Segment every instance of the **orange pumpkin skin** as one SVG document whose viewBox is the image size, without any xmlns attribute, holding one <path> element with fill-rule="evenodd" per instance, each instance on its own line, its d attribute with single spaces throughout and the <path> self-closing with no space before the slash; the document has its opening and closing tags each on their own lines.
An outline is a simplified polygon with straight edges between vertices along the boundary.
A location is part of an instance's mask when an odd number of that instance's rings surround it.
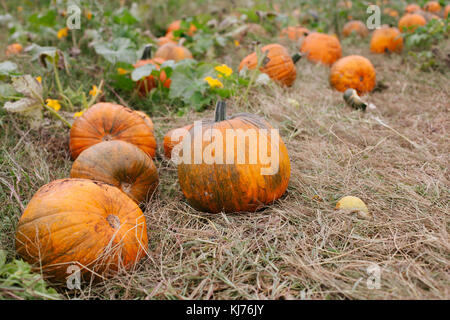
<svg viewBox="0 0 450 320">
<path fill-rule="evenodd" d="M 178 61 L 185 59 L 193 59 L 193 57 L 190 51 L 186 48 L 180 45 L 172 43 L 167 43 L 162 46 L 158 48 L 155 54 L 155 58 L 158 58 L 166 60 L 173 60 L 177 62 Z"/>
<path fill-rule="evenodd" d="M 176 20 L 169 25 L 167 30 L 166 32 L 166 36 L 167 34 L 180 29 L 181 27 L 181 20 Z M 193 35 L 197 30 L 197 29 L 195 25 L 191 23 L 191 24 L 187 33 L 189 36 L 193 36 Z"/>
<path fill-rule="evenodd" d="M 260 71 L 267 74 L 273 80 L 283 85 L 292 86 L 296 78 L 297 74 L 293 59 L 289 54 L 286 48 L 278 44 L 270 44 L 261 48 L 262 53 L 267 53 L 265 60 L 261 63 Z M 250 70 L 255 69 L 258 64 L 256 51 L 243 59 L 239 66 L 239 71 L 246 67 Z"/>
<path fill-rule="evenodd" d="M 400 31 L 405 32 L 414 32 L 419 26 L 423 26 L 427 23 L 424 17 L 419 14 L 412 13 L 414 14 L 407 14 L 402 17 L 399 21 L 398 28 L 399 26 Z"/>
<path fill-rule="evenodd" d="M 281 30 L 279 37 L 281 38 L 285 38 L 286 37 L 293 41 L 297 41 L 303 38 L 308 35 L 310 31 L 308 29 L 301 26 L 291 26 L 285 28 Z"/>
<path fill-rule="evenodd" d="M 121 105 L 110 103 L 97 103 L 91 107 L 80 117 L 75 120 L 70 131 L 70 150 L 72 158 L 75 160 L 82 151 L 100 142 L 112 140 L 122 140 L 134 144 L 151 157 L 155 157 L 156 141 L 153 132 L 146 123 L 142 117 L 132 110 Z"/>
<path fill-rule="evenodd" d="M 157 45 L 160 46 L 161 46 L 167 43 L 172 43 L 176 44 L 177 43 L 173 40 L 173 36 L 170 35 L 172 34 L 168 35 L 167 35 L 163 37 L 159 37 L 157 40 Z"/>
<path fill-rule="evenodd" d="M 397 28 L 383 27 L 374 31 L 371 39 L 370 46 L 371 51 L 375 53 L 401 52 L 403 48 L 403 39 L 400 32 Z"/>
<path fill-rule="evenodd" d="M 135 111 L 145 122 L 150 129 L 154 132 L 154 125 L 152 120 L 147 114 L 142 111 Z"/>
<path fill-rule="evenodd" d="M 69 266 L 75 265 L 79 267 L 82 276 L 89 274 L 91 270 L 104 276 L 112 275 L 119 269 L 129 269 L 144 256 L 148 248 L 147 230 L 144 215 L 137 205 L 117 188 L 98 181 L 94 181 L 83 179 L 60 179 L 52 182 L 40 188 L 31 200 L 19 220 L 15 238 L 16 252 L 27 261 L 43 271 L 51 280 L 62 281 L 69 275 L 67 271 Z"/>
<path fill-rule="evenodd" d="M 330 73 L 330 84 L 337 90 L 343 92 L 350 88 L 355 89 L 359 94 L 363 94 L 372 91 L 375 86 L 376 80 L 376 72 L 371 62 L 367 58 L 356 55 L 352 55 L 339 59 L 332 67 Z"/>
<path fill-rule="evenodd" d="M 83 151 L 73 163 L 70 175 L 71 178 L 78 178 L 95 180 L 105 182 L 118 188 L 138 204 L 145 201 L 152 195 L 156 188 L 159 180 L 157 170 L 152 159 L 139 148 L 129 143 L 118 140 L 112 140 L 99 143 Z"/>
<path fill-rule="evenodd" d="M 405 9 L 405 13 L 413 13 L 421 10 L 420 6 L 416 4 L 411 4 L 407 5 Z"/>
<path fill-rule="evenodd" d="M 444 15 L 444 16 L 446 20 L 450 12 L 450 4 L 448 5 L 446 5 Z"/>
<path fill-rule="evenodd" d="M 175 146 L 180 143 L 181 143 L 186 133 L 191 129 L 193 125 L 192 124 L 180 128 L 176 128 L 169 131 L 168 131 L 164 137 L 163 145 L 164 147 L 164 153 L 167 158 L 170 159 L 172 155 L 172 151 Z"/>
<path fill-rule="evenodd" d="M 7 56 L 19 54 L 23 49 L 22 45 L 18 43 L 14 43 L 12 44 L 7 46 L 6 53 Z"/>
<path fill-rule="evenodd" d="M 195 148 L 197 144 L 202 150 L 196 149 L 205 154 L 210 141 L 196 142 L 195 125 L 189 132 L 190 136 L 185 136 L 183 140 L 183 152 L 186 145 L 190 145 L 192 151 L 189 163 L 183 161 L 178 164 L 178 177 L 181 189 L 190 205 L 200 211 L 213 213 L 224 212 L 228 213 L 235 212 L 253 212 L 274 201 L 283 195 L 288 185 L 290 176 L 290 162 L 286 147 L 281 138 L 277 135 L 277 141 L 272 141 L 270 137 L 270 130 L 265 133 L 262 129 L 269 130 L 273 128 L 263 119 L 255 115 L 247 114 L 238 114 L 223 121 L 203 121 L 203 131 L 211 128 L 221 133 L 223 139 L 217 138 L 217 142 L 223 146 L 221 152 L 218 148 L 211 151 L 216 155 L 221 155 L 223 159 L 223 164 L 215 163 L 209 163 L 204 159 L 198 164 L 194 163 Z M 271 150 L 271 144 L 278 144 L 279 168 L 274 175 L 261 175 L 261 168 L 268 168 L 270 165 L 263 165 L 258 155 L 259 141 L 256 148 L 249 144 L 249 139 L 244 138 L 247 129 L 253 129 L 258 142 L 259 135 L 266 135 L 268 143 L 267 150 Z M 226 147 L 226 130 L 230 130 L 238 137 L 235 141 L 234 147 Z M 239 155 L 245 155 L 245 160 L 238 164 L 237 139 L 244 141 L 244 147 Z M 248 159 L 254 156 L 257 161 L 252 164 Z M 226 158 L 234 159 L 233 163 L 227 162 Z"/>
<path fill-rule="evenodd" d="M 138 91 L 141 96 L 146 96 L 152 89 L 157 87 L 157 83 L 153 75 L 150 75 L 143 80 L 138 80 L 137 85 Z M 156 58 L 153 59 L 149 59 L 139 60 L 135 65 L 134 63 L 134 68 L 137 68 L 147 64 L 154 64 L 159 71 L 160 66 L 166 59 Z M 169 88 L 171 83 L 171 79 L 167 79 L 166 73 L 164 71 L 160 73 L 159 81 L 163 84 L 164 87 Z"/>
<path fill-rule="evenodd" d="M 321 63 L 327 65 L 331 65 L 342 56 L 342 49 L 339 40 L 334 36 L 329 35 L 316 32 L 312 32 L 304 40 L 301 47 L 300 51 L 306 55 L 309 60 L 317 63 Z"/>
<path fill-rule="evenodd" d="M 441 11 L 441 6 L 438 1 L 430 1 L 425 4 L 424 8 L 426 11 L 435 13 Z"/>
<path fill-rule="evenodd" d="M 346 37 L 350 36 L 353 32 L 357 33 L 360 37 L 364 38 L 368 36 L 369 32 L 369 31 L 366 26 L 363 22 L 357 20 L 353 20 L 346 23 L 343 28 L 342 33 L 345 37 Z"/>
</svg>

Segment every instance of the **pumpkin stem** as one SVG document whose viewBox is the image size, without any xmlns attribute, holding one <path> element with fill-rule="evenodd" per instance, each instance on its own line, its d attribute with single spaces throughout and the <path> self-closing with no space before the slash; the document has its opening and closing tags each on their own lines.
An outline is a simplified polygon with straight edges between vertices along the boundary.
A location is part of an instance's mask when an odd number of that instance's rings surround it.
<svg viewBox="0 0 450 320">
<path fill-rule="evenodd" d="M 220 100 L 218 101 L 217 102 L 215 112 L 215 122 L 217 122 L 224 121 L 226 117 L 226 102 L 221 100 Z"/>
<path fill-rule="evenodd" d="M 298 53 L 294 53 L 296 54 L 292 55 L 292 59 L 294 64 L 295 64 L 302 58 L 302 54 Z"/>
<path fill-rule="evenodd" d="M 144 49 L 141 59 L 142 60 L 146 60 L 151 59 L 152 55 L 153 44 L 147 44 Z"/>
</svg>

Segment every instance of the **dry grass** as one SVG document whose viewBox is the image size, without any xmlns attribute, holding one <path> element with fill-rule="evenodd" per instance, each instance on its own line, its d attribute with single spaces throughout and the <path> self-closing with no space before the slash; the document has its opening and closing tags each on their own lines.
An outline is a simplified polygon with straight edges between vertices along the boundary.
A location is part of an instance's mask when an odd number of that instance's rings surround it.
<svg viewBox="0 0 450 320">
<path fill-rule="evenodd" d="M 289 151 L 292 168 L 290 185 L 284 197 L 266 209 L 253 214 L 202 214 L 189 207 L 182 195 L 177 180 L 176 168 L 161 157 L 156 160 L 160 176 L 160 190 L 145 207 L 150 243 L 150 254 L 133 271 L 97 284 L 84 283 L 81 291 L 69 292 L 59 288 L 68 297 L 118 299 L 301 299 L 305 293 L 312 299 L 450 299 L 449 186 L 449 74 L 420 72 L 397 56 L 372 55 L 364 46 L 347 46 L 344 54 L 359 53 L 371 58 L 380 80 L 389 88 L 366 97 L 378 107 L 376 111 L 364 113 L 353 110 L 344 105 L 341 94 L 330 89 L 328 82 L 328 68 L 301 61 L 298 66 L 298 78 L 294 87 L 286 90 L 276 87 L 252 93 L 249 108 L 236 97 L 233 111 L 245 109 L 263 114 L 280 130 Z M 1 208 L 0 243 L 12 253 L 15 226 L 23 208 L 37 189 L 52 180 L 69 175 L 68 131 L 58 128 L 45 129 L 39 132 L 23 132 L 14 118 L 7 117 L 1 145 L 2 163 L 0 167 Z M 371 222 L 333 211 L 336 200 L 345 195 L 358 196 L 366 202 L 374 218 Z M 160 145 L 162 136 L 168 129 L 211 114 L 210 110 L 204 114 L 190 114 L 182 119 L 154 118 Z M 381 268 L 381 288 L 371 290 L 367 285 L 367 268 L 374 264 Z M 298 100 L 299 106 L 293 106 L 289 99 Z"/>
</svg>

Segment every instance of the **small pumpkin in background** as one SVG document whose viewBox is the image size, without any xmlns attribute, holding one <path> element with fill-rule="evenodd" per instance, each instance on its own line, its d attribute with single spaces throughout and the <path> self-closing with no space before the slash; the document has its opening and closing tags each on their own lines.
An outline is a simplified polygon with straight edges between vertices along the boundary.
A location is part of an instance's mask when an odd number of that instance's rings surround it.
<svg viewBox="0 0 450 320">
<path fill-rule="evenodd" d="M 440 3 L 437 1 L 428 1 L 424 6 L 424 10 L 430 12 L 435 13 L 440 12 L 442 8 L 441 7 Z"/>
<path fill-rule="evenodd" d="M 399 12 L 391 8 L 385 8 L 383 11 L 383 13 L 388 15 L 394 18 L 398 18 L 399 16 Z"/>
<path fill-rule="evenodd" d="M 446 5 L 445 9 L 444 14 L 445 19 L 447 19 L 450 12 L 450 4 Z"/>
<path fill-rule="evenodd" d="M 270 44 L 261 48 L 261 52 L 265 57 L 260 66 L 260 71 L 267 74 L 273 80 L 283 85 L 290 86 L 294 83 L 297 73 L 295 66 L 295 63 L 302 57 L 298 54 L 296 54 L 291 57 L 288 52 L 288 51 L 284 46 L 277 44 Z M 245 67 L 250 70 L 255 69 L 258 65 L 258 57 L 256 51 L 243 59 L 239 66 L 239 72 Z"/>
<path fill-rule="evenodd" d="M 304 40 L 300 49 L 301 52 L 311 61 L 317 63 L 321 63 L 327 65 L 331 65 L 342 56 L 342 49 L 339 41 L 337 37 L 317 32 L 313 32 L 308 35 Z"/>
<path fill-rule="evenodd" d="M 416 4 L 410 4 L 405 7 L 405 13 L 414 13 L 421 10 L 420 6 Z"/>
<path fill-rule="evenodd" d="M 370 45 L 371 52 L 378 53 L 401 52 L 403 48 L 403 39 L 399 30 L 396 28 L 384 26 L 379 29 L 377 29 L 373 32 L 371 40 Z"/>
<path fill-rule="evenodd" d="M 157 44 L 159 47 L 167 43 L 172 43 L 176 44 L 176 41 L 174 41 L 173 36 L 167 35 L 163 37 L 159 37 L 157 40 Z"/>
<path fill-rule="evenodd" d="M 5 52 L 7 56 L 16 55 L 22 52 L 23 50 L 23 48 L 21 44 L 19 43 L 15 43 L 8 45 Z"/>
<path fill-rule="evenodd" d="M 118 188 L 138 204 L 147 200 L 148 196 L 152 195 L 158 184 L 158 173 L 152 159 L 144 152 L 133 144 L 118 140 L 112 140 L 99 143 L 83 151 L 74 162 L 70 174 L 70 178 L 79 178 L 88 179 L 105 182 Z"/>
<path fill-rule="evenodd" d="M 177 44 L 175 43 L 169 42 L 159 47 L 155 53 L 155 58 L 157 58 L 165 60 L 173 60 L 177 62 L 178 61 L 185 59 L 193 59 L 192 53 L 186 47 L 182 46 L 182 43 Z"/>
<path fill-rule="evenodd" d="M 182 153 L 190 147 L 192 151 L 190 155 L 183 154 L 181 158 L 188 158 L 178 164 L 178 178 L 182 192 L 191 206 L 200 211 L 215 213 L 222 212 L 253 212 L 281 197 L 286 191 L 290 176 L 290 162 L 287 149 L 277 131 L 272 131 L 273 127 L 260 116 L 242 113 L 226 118 L 225 102 L 219 101 L 216 107 L 215 120 L 204 120 L 201 124 L 201 130 L 197 130 L 195 126 L 189 130 L 190 138 L 184 137 Z M 204 132 L 209 129 L 215 137 L 213 144 L 210 139 L 205 139 Z M 203 155 L 200 162 L 195 162 L 196 153 Z M 271 157 L 273 161 L 265 161 L 264 156 Z M 226 139 L 231 133 L 235 139 Z M 229 141 L 235 141 L 231 146 Z M 198 136 L 199 131 L 203 134 Z"/>
<path fill-rule="evenodd" d="M 47 277 L 54 281 L 62 281 L 69 275 L 67 271 L 69 266 L 73 265 L 79 267 L 82 277 L 93 272 L 105 276 L 113 275 L 119 270 L 124 269 L 129 270 L 145 255 L 148 248 L 148 242 L 145 218 L 138 205 L 117 188 L 102 182 L 83 179 L 63 179 L 54 181 L 41 187 L 32 198 L 19 220 L 15 238 L 16 251 L 25 260 L 35 266 L 38 271 L 42 270 Z"/>
<path fill-rule="evenodd" d="M 346 23 L 343 28 L 342 33 L 344 37 L 347 37 L 354 33 L 358 34 L 360 37 L 364 38 L 368 36 L 369 32 L 368 28 L 366 26 L 363 22 L 357 20 L 353 20 Z"/>
<path fill-rule="evenodd" d="M 279 37 L 282 38 L 287 38 L 293 41 L 298 41 L 308 35 L 310 31 L 306 28 L 301 26 L 290 26 L 281 30 Z"/>
<path fill-rule="evenodd" d="M 163 145 L 164 149 L 164 153 L 167 158 L 170 159 L 172 155 L 172 151 L 175 146 L 180 143 L 181 143 L 186 133 L 191 129 L 193 125 L 192 124 L 190 125 L 184 126 L 180 128 L 176 128 L 169 131 L 168 131 L 164 137 Z"/>
<path fill-rule="evenodd" d="M 350 88 L 355 89 L 360 95 L 372 91 L 375 86 L 376 80 L 376 72 L 371 62 L 367 58 L 357 55 L 351 55 L 340 59 L 335 63 L 333 65 L 330 71 L 330 84 L 337 90 L 343 92 Z"/>
<path fill-rule="evenodd" d="M 174 21 L 170 24 L 169 25 L 166 32 L 166 36 L 169 33 L 173 33 L 173 31 L 176 31 L 181 29 L 181 20 L 178 20 Z M 191 22 L 189 29 L 187 33 L 189 36 L 193 36 L 196 31 L 197 31 L 197 27 L 193 24 Z"/>
<path fill-rule="evenodd" d="M 418 27 L 423 26 L 427 23 L 425 19 L 422 15 L 415 13 L 411 13 L 413 14 L 407 14 L 402 17 L 399 21 L 398 26 L 401 32 L 414 32 Z"/>
<path fill-rule="evenodd" d="M 151 64 L 155 66 L 158 70 L 163 62 L 164 63 L 165 59 L 154 57 L 156 58 L 151 58 L 153 46 L 151 45 L 147 45 L 144 50 L 142 57 L 135 65 L 134 63 L 134 68 L 138 68 L 147 64 Z M 140 96 L 146 96 L 152 89 L 157 87 L 157 83 L 155 77 L 152 75 L 148 75 L 145 79 L 137 81 L 137 85 L 138 91 Z M 166 74 L 164 71 L 160 73 L 159 80 L 165 88 L 170 88 L 171 80 L 172 79 L 168 79 Z"/>
<path fill-rule="evenodd" d="M 141 116 L 134 111 L 118 104 L 101 102 L 92 106 L 80 117 L 75 120 L 70 131 L 70 150 L 72 158 L 75 160 L 82 151 L 100 142 L 114 140 L 122 140 L 134 144 L 151 157 L 155 157 L 156 141 L 152 130 Z"/>
</svg>

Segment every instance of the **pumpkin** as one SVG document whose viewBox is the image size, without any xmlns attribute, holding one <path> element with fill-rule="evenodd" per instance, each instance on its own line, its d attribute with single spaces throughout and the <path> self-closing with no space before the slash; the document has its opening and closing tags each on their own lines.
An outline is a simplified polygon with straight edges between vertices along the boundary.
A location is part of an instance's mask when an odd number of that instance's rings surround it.
<svg viewBox="0 0 450 320">
<path fill-rule="evenodd" d="M 166 32 L 166 35 L 174 31 L 182 29 L 181 28 L 181 20 L 177 20 L 169 24 L 169 25 Z M 189 29 L 187 33 L 187 35 L 192 36 L 197 30 L 196 26 L 195 25 L 191 23 Z"/>
<path fill-rule="evenodd" d="M 222 212 L 253 212 L 274 201 L 282 196 L 286 190 L 290 176 L 290 162 L 287 150 L 281 138 L 268 122 L 256 115 L 242 113 L 226 118 L 225 113 L 225 102 L 219 101 L 216 107 L 215 120 L 205 120 L 201 123 L 195 123 L 183 140 L 183 147 L 179 157 L 183 160 L 178 163 L 178 178 L 181 189 L 190 205 L 200 211 L 215 213 Z M 214 142 L 203 135 L 204 130 L 210 130 L 214 138 Z M 270 170 L 271 160 L 265 161 L 261 155 L 276 158 L 271 162 L 275 167 Z M 197 159 L 196 154 L 200 154 L 201 159 Z M 191 149 L 190 155 L 185 151 Z"/>
<path fill-rule="evenodd" d="M 156 141 L 153 132 L 142 117 L 132 110 L 123 106 L 112 103 L 97 103 L 91 107 L 80 117 L 75 120 L 70 131 L 70 150 L 72 159 L 76 159 L 81 152 L 90 147 L 100 142 L 112 140 L 122 140 L 134 144 L 151 157 L 155 157 Z"/>
<path fill-rule="evenodd" d="M 83 151 L 74 162 L 70 174 L 70 178 L 79 178 L 95 180 L 105 182 L 118 188 L 138 204 L 147 200 L 148 196 L 152 195 L 158 184 L 158 173 L 152 159 L 139 148 L 127 142 L 116 140 L 99 143 Z"/>
<path fill-rule="evenodd" d="M 282 38 L 288 37 L 287 38 L 293 41 L 297 41 L 303 38 L 308 35 L 310 31 L 306 28 L 301 26 L 290 26 L 281 30 L 279 37 Z"/>
<path fill-rule="evenodd" d="M 193 125 L 192 124 L 180 128 L 176 128 L 169 131 L 168 131 L 164 137 L 163 145 L 164 147 L 164 153 L 166 157 L 170 159 L 171 157 L 173 148 L 182 141 L 186 133 L 190 130 Z"/>
<path fill-rule="evenodd" d="M 398 11 L 395 10 L 391 8 L 385 8 L 383 11 L 383 13 L 388 15 L 394 18 L 398 18 L 399 14 Z"/>
<path fill-rule="evenodd" d="M 410 14 L 407 14 L 402 17 L 399 21 L 398 26 L 401 32 L 414 32 L 419 26 L 423 26 L 427 23 L 425 19 L 422 15 L 414 13 Z"/>
<path fill-rule="evenodd" d="M 342 56 L 342 49 L 339 41 L 337 37 L 317 32 L 313 32 L 308 35 L 304 40 L 300 49 L 301 52 L 306 55 L 309 60 L 318 63 L 322 63 L 326 65 L 331 65 Z"/>
<path fill-rule="evenodd" d="M 450 12 L 450 4 L 448 5 L 446 5 L 444 15 L 445 19 L 447 19 Z"/>
<path fill-rule="evenodd" d="M 376 78 L 376 72 L 371 62 L 367 58 L 357 55 L 351 55 L 340 59 L 335 63 L 334 63 L 330 71 L 330 84 L 337 90 L 343 92 L 350 88 L 355 89 L 359 94 L 363 94 L 372 91 L 375 86 Z"/>
<path fill-rule="evenodd" d="M 374 31 L 371 39 L 370 46 L 371 51 L 375 53 L 397 52 L 401 52 L 403 48 L 403 39 L 400 32 L 397 28 L 393 28 L 385 26 L 381 28 Z"/>
<path fill-rule="evenodd" d="M 186 48 L 180 44 L 176 44 L 170 42 L 165 44 L 158 48 L 155 54 L 155 58 L 159 58 L 165 60 L 173 60 L 177 62 L 178 61 L 185 59 L 193 59 L 193 57 L 190 51 Z"/>
<path fill-rule="evenodd" d="M 342 32 L 344 37 L 347 37 L 354 33 L 358 34 L 360 37 L 365 38 L 369 34 L 369 30 L 363 22 L 357 20 L 353 20 L 348 22 L 344 25 Z"/>
<path fill-rule="evenodd" d="M 438 1 L 430 1 L 425 4 L 424 9 L 429 12 L 437 13 L 437 12 L 441 11 L 441 6 Z"/>
<path fill-rule="evenodd" d="M 416 4 L 410 4 L 405 7 L 405 13 L 413 13 L 421 10 L 420 6 Z"/>
<path fill-rule="evenodd" d="M 41 187 L 32 198 L 19 220 L 15 238 L 16 251 L 25 260 L 40 270 L 52 280 L 60 281 L 69 275 L 67 268 L 74 265 L 79 267 L 82 276 L 94 272 L 103 276 L 108 276 L 122 269 L 131 269 L 145 254 L 148 249 L 148 244 L 145 218 L 139 207 L 128 197 L 118 189 L 102 182 L 83 179 L 60 179 L 52 182 Z"/>
<path fill-rule="evenodd" d="M 295 64 L 300 58 L 301 56 L 297 54 L 291 57 L 288 52 L 288 51 L 284 46 L 277 44 L 270 44 L 261 48 L 261 52 L 266 55 L 260 66 L 260 71 L 267 74 L 273 80 L 283 85 L 290 86 L 294 83 L 297 74 Z M 239 71 L 245 67 L 250 70 L 255 69 L 258 65 L 258 60 L 257 53 L 254 52 L 243 59 L 239 66 Z"/>
<path fill-rule="evenodd" d="M 166 60 L 161 58 L 157 58 L 151 59 L 152 45 L 147 45 L 144 50 L 141 60 L 134 64 L 134 68 L 138 68 L 147 64 L 151 64 L 155 66 L 158 70 L 161 64 Z M 146 96 L 152 89 L 157 87 L 157 83 L 153 75 L 149 75 L 144 79 L 137 82 L 138 93 L 142 96 Z M 167 79 L 166 73 L 164 71 L 160 73 L 159 80 L 165 88 L 170 88 L 171 79 Z"/>
<path fill-rule="evenodd" d="M 152 120 L 147 114 L 142 111 L 135 111 L 145 122 L 150 129 L 154 132 L 154 125 Z"/>
<path fill-rule="evenodd" d="M 372 219 L 372 216 L 369 211 L 366 205 L 360 198 L 353 196 L 345 196 L 338 201 L 335 207 L 335 210 L 337 210 L 341 211 L 345 213 L 357 213 L 360 218 L 367 219 Z"/>
<path fill-rule="evenodd" d="M 18 43 L 14 43 L 12 44 L 7 46 L 6 53 L 7 56 L 19 54 L 23 49 L 22 45 Z"/>
<path fill-rule="evenodd" d="M 176 44 L 176 43 L 173 38 L 173 36 L 169 35 L 167 35 L 163 37 L 159 37 L 157 40 L 157 45 L 160 46 L 161 46 L 167 43 L 172 43 Z"/>
</svg>

